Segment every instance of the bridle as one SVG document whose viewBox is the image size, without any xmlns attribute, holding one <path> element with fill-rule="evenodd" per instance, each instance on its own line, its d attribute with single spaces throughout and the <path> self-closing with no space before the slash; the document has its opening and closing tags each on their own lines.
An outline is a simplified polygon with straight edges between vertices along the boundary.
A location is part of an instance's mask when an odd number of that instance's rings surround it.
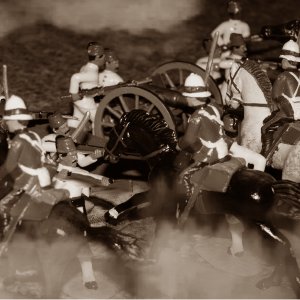
<svg viewBox="0 0 300 300">
<path fill-rule="evenodd" d="M 228 94 L 228 90 L 226 94 L 229 99 L 229 100 L 233 100 L 238 102 L 242 105 L 244 106 L 259 107 L 268 107 L 270 106 L 266 103 L 254 103 L 256 102 L 248 103 L 243 102 L 239 99 L 235 98 L 233 92 L 231 88 L 230 88 Z M 234 80 L 239 72 L 243 65 L 243 63 L 239 63 L 239 66 L 233 75 L 232 75 L 230 71 L 229 75 L 229 79 L 230 83 L 229 83 L 241 96 L 241 91 Z"/>
<path fill-rule="evenodd" d="M 123 138 L 128 128 L 130 122 L 127 122 L 127 123 L 122 130 L 120 134 L 117 131 L 114 126 L 113 129 L 114 133 L 117 137 L 116 141 L 110 151 L 106 146 L 105 149 L 111 161 L 118 161 L 119 158 L 122 158 L 134 160 L 147 160 L 156 156 L 157 155 L 163 153 L 161 152 L 166 152 L 170 150 L 170 146 L 166 145 L 143 156 L 143 155 L 123 154 L 115 155 L 114 152 L 120 143 L 121 143 L 123 147 L 127 147 L 123 140 Z"/>
</svg>

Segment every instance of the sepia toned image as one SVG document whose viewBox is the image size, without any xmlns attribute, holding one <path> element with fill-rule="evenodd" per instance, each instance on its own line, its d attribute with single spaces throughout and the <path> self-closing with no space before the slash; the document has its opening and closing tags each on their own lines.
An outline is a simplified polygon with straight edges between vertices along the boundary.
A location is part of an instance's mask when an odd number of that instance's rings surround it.
<svg viewBox="0 0 300 300">
<path fill-rule="evenodd" d="M 239 0 L 0 0 L 0 51 L 0 299 L 298 299 L 300 295 L 300 121 L 300 17 L 299 0 Z"/>
</svg>

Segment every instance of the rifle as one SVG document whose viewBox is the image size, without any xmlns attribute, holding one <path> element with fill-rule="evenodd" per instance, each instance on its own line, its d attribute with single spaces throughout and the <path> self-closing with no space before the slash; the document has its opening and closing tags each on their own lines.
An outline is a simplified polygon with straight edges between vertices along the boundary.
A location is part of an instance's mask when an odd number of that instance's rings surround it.
<svg viewBox="0 0 300 300">
<path fill-rule="evenodd" d="M 153 82 L 151 78 L 148 77 L 139 81 L 134 80 L 126 82 L 111 86 L 101 87 L 97 87 L 90 89 L 83 89 L 79 91 L 79 95 L 81 99 L 85 96 L 94 97 L 99 96 L 103 96 L 107 94 L 109 92 L 116 89 L 116 88 L 125 87 L 134 87 Z M 60 96 L 61 100 L 66 100 L 73 101 L 72 94 L 68 95 Z"/>
<path fill-rule="evenodd" d="M 30 113 L 34 120 L 44 120 L 48 119 L 49 116 L 53 114 L 53 112 L 42 111 L 39 111 L 35 112 L 30 112 Z M 78 120 L 78 118 L 70 115 L 62 115 L 63 118 L 68 119 L 73 119 Z"/>
</svg>

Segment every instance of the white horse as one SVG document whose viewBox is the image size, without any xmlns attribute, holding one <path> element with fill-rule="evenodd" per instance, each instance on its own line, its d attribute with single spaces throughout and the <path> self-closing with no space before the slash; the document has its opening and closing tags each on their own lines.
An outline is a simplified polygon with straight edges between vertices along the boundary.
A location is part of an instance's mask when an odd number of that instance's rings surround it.
<svg viewBox="0 0 300 300">
<path fill-rule="evenodd" d="M 271 95 L 272 85 L 265 72 L 262 71 L 257 63 L 251 60 L 247 60 L 242 62 L 234 63 L 231 69 L 228 84 L 226 99 L 227 104 L 235 108 L 242 104 L 244 108 L 244 118 L 239 129 L 239 140 L 240 144 L 256 152 L 260 153 L 262 148 L 261 133 L 261 129 L 264 119 L 270 115 L 275 106 L 272 100 Z M 292 136 L 287 144 L 283 141 L 278 144 L 276 150 L 267 164 L 272 166 L 273 168 L 282 170 L 282 179 L 289 180 L 300 183 L 300 143 L 297 137 L 297 131 L 300 137 L 300 127 L 299 122 L 290 125 L 290 132 L 294 132 L 294 141 Z M 235 218 L 228 216 L 228 220 L 230 230 L 232 237 L 231 253 L 243 252 L 243 247 L 242 236 L 243 228 L 242 224 Z"/>
<path fill-rule="evenodd" d="M 233 63 L 228 81 L 228 87 L 225 100 L 228 105 L 236 109 L 239 105 L 243 105 L 244 109 L 244 118 L 240 126 L 239 135 L 240 144 L 260 154 L 262 148 L 261 135 L 261 129 L 264 119 L 271 114 L 273 106 L 271 94 L 272 85 L 266 73 L 262 71 L 258 63 L 250 60 L 245 60 L 245 61 Z"/>
</svg>

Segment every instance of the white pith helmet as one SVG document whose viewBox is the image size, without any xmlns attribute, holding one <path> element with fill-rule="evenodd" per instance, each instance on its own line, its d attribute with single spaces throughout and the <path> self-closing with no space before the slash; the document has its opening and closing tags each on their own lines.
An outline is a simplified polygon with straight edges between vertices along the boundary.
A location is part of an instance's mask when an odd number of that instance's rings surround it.
<svg viewBox="0 0 300 300">
<path fill-rule="evenodd" d="M 4 114 L 3 119 L 6 120 L 31 120 L 33 119 L 32 115 L 30 115 L 25 104 L 24 100 L 17 96 L 13 95 L 6 101 L 4 109 Z"/>
<path fill-rule="evenodd" d="M 288 61 L 299 62 L 300 62 L 300 54 L 299 47 L 298 43 L 292 40 L 290 40 L 284 44 L 279 57 L 287 59 Z"/>
<path fill-rule="evenodd" d="M 191 73 L 186 79 L 184 85 L 184 90 L 182 94 L 184 96 L 188 97 L 205 98 L 211 96 L 211 92 L 207 90 L 207 87 L 206 87 L 202 78 L 200 75 L 193 73 Z"/>
</svg>

